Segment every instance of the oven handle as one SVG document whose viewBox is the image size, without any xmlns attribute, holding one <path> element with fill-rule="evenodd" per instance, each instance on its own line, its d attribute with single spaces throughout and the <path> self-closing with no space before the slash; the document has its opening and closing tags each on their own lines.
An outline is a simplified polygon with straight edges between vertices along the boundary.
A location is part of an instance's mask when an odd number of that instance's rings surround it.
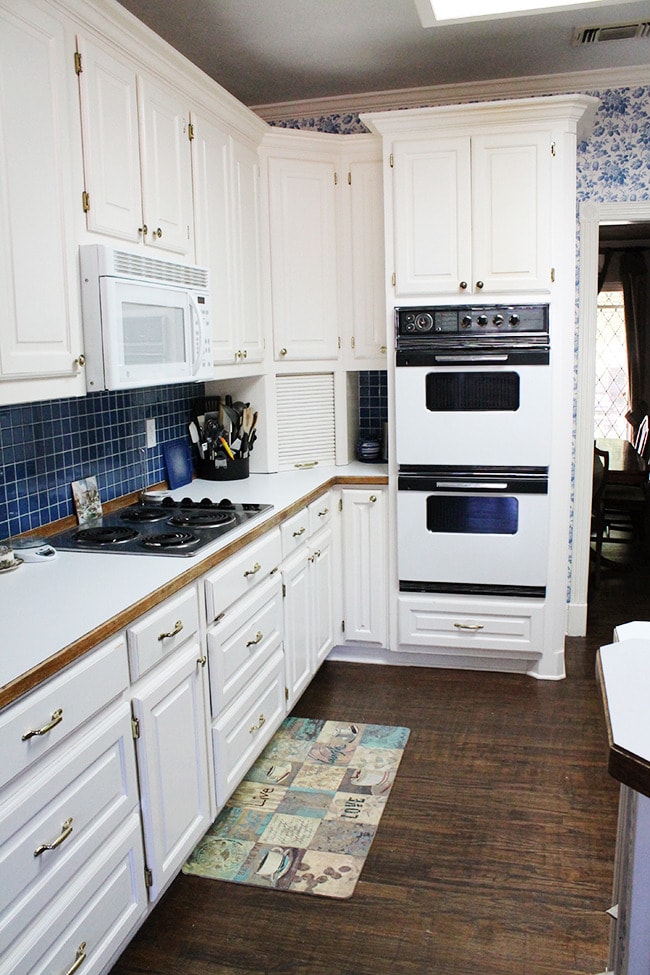
<svg viewBox="0 0 650 975">
<path fill-rule="evenodd" d="M 433 355 L 434 362 L 439 363 L 506 363 L 510 360 L 508 354 L 461 354 L 455 355 L 449 354 L 445 355 L 441 354 Z"/>
<path fill-rule="evenodd" d="M 436 481 L 434 489 L 439 490 L 496 490 L 505 491 L 510 487 L 509 482 L 492 482 L 470 481 Z"/>
<path fill-rule="evenodd" d="M 398 488 L 400 492 L 410 491 L 434 493 L 471 492 L 487 491 L 492 492 L 506 492 L 513 495 L 534 494 L 548 494 L 548 476 L 528 476 L 502 479 L 487 480 L 479 477 L 475 480 L 446 479 L 439 479 L 439 475 L 422 473 L 418 474 L 411 474 L 399 473 L 398 478 Z"/>
</svg>

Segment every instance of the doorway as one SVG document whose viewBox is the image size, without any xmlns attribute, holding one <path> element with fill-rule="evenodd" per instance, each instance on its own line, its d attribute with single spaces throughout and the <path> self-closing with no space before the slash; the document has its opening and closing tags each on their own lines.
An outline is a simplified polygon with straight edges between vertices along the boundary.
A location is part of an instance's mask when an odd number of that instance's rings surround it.
<svg viewBox="0 0 650 975">
<path fill-rule="evenodd" d="M 573 636 L 582 636 L 586 633 L 592 479 L 594 406 L 599 243 L 601 228 L 617 226 L 621 237 L 650 231 L 650 202 L 597 204 L 589 202 L 582 205 L 580 209 L 579 307 L 574 477 L 570 595 L 567 617 L 567 634 Z"/>
</svg>

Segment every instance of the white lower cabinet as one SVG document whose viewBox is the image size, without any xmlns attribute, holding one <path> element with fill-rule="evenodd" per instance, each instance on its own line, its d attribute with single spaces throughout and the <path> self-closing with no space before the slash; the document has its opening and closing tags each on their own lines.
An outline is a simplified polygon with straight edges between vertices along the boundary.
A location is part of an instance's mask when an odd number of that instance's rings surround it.
<svg viewBox="0 0 650 975">
<path fill-rule="evenodd" d="M 346 488 L 341 491 L 342 511 L 341 538 L 343 578 L 343 614 L 345 642 L 373 643 L 385 647 L 387 643 L 387 607 L 388 573 L 386 491 L 374 485 L 362 488 Z"/>
<path fill-rule="evenodd" d="M 182 865 L 194 846 L 210 825 L 212 813 L 208 750 L 208 725 L 209 717 L 206 660 L 200 640 L 197 590 L 192 587 L 166 601 L 127 631 L 132 672 L 146 671 L 145 675 L 132 686 L 131 695 L 141 799 L 141 806 L 150 900 L 154 900 Z"/>
</svg>

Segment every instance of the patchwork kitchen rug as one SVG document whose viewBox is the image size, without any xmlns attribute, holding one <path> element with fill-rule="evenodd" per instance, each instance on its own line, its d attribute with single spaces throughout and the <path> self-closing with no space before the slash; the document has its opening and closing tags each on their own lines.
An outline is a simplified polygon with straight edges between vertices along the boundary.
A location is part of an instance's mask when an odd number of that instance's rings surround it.
<svg viewBox="0 0 650 975">
<path fill-rule="evenodd" d="M 337 898 L 351 897 L 384 811 L 409 734 L 408 728 L 295 718 L 286 719 L 183 867 L 183 873 L 219 880 Z"/>
</svg>

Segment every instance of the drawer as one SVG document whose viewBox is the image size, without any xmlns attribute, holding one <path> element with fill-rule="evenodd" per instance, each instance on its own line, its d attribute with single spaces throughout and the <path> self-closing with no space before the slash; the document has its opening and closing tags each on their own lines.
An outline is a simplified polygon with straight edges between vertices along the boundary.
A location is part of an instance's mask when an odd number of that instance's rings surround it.
<svg viewBox="0 0 650 975">
<path fill-rule="evenodd" d="M 13 789 L 5 790 L 0 807 L 0 875 L 4 878 L 0 889 L 0 943 L 9 943 L 46 908 L 60 889 L 77 875 L 85 863 L 91 859 L 120 824 L 139 804 L 129 705 L 121 703 L 85 733 L 70 740 L 59 761 L 42 765 L 39 772 L 17 782 Z"/>
<path fill-rule="evenodd" d="M 312 535 L 330 522 L 332 517 L 332 506 L 334 502 L 334 497 L 333 492 L 329 491 L 308 506 L 309 528 L 310 535 Z"/>
<path fill-rule="evenodd" d="M 309 509 L 306 507 L 280 524 L 280 529 L 282 540 L 282 558 L 285 559 L 293 553 L 298 547 L 306 542 L 310 534 L 309 515 Z"/>
<path fill-rule="evenodd" d="M 217 802 L 218 807 L 222 807 L 281 723 L 285 713 L 284 653 L 279 650 L 267 663 L 255 678 L 247 691 L 213 726 L 213 740 Z"/>
<path fill-rule="evenodd" d="M 108 642 L 71 665 L 60 674 L 0 713 L 0 753 L 2 757 L 0 785 L 9 782 L 13 777 L 29 768 L 35 761 L 48 754 L 69 735 L 86 724 L 99 711 L 122 694 L 129 684 L 127 657 L 124 641 L 122 637 Z"/>
<path fill-rule="evenodd" d="M 208 632 L 208 649 L 212 714 L 218 716 L 244 688 L 258 670 L 273 654 L 282 643 L 282 597 L 281 580 L 279 572 L 268 580 L 226 614 L 222 621 L 213 625 Z"/>
<path fill-rule="evenodd" d="M 137 680 L 198 632 L 199 626 L 199 611 L 197 590 L 193 587 L 169 599 L 127 629 L 127 640 L 130 672 L 132 681 Z"/>
<path fill-rule="evenodd" d="M 410 596 L 402 595 L 398 597 L 398 637 L 401 650 L 461 651 L 466 654 L 476 651 L 482 656 L 488 656 L 492 650 L 499 656 L 538 657 L 542 647 L 543 603 L 516 599 L 509 603 L 502 599 L 474 598 L 422 594 Z"/>
<path fill-rule="evenodd" d="M 208 624 L 213 621 L 240 597 L 253 590 L 255 586 L 266 579 L 279 566 L 281 559 L 280 529 L 273 529 L 256 541 L 248 545 L 238 554 L 227 560 L 205 577 L 205 585 L 208 619 Z"/>
<path fill-rule="evenodd" d="M 139 815 L 132 813 L 90 864 L 73 878 L 68 886 L 55 897 L 27 931 L 0 959 L 0 971 L 32 975 L 51 975 L 79 970 L 80 975 L 97 975 L 106 970 L 117 948 L 131 935 L 147 908 L 141 833 Z"/>
</svg>

